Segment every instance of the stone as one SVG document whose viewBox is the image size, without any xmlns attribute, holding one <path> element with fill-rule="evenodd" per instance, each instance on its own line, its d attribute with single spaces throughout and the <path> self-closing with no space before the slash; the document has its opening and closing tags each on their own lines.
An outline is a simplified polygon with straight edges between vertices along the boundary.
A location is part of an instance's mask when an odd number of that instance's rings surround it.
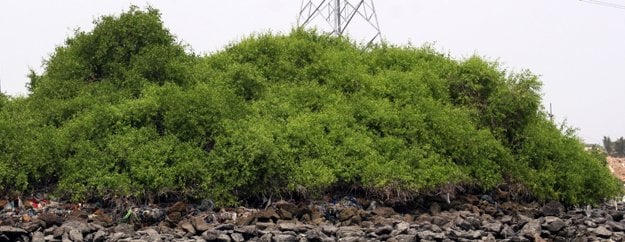
<svg viewBox="0 0 625 242">
<path fill-rule="evenodd" d="M 621 232 L 625 231 L 625 224 L 621 223 L 623 222 L 608 221 L 607 223 L 606 221 L 606 225 L 610 227 L 612 231 L 617 232 Z"/>
<path fill-rule="evenodd" d="M 410 228 L 410 224 L 406 222 L 400 222 L 395 225 L 395 229 L 392 231 L 390 235 L 393 236 L 395 236 L 401 234 L 405 232 Z"/>
<path fill-rule="evenodd" d="M 64 218 L 54 213 L 43 213 L 39 215 L 38 214 L 38 218 L 46 223 L 46 226 L 51 226 L 55 225 L 60 226 L 63 224 L 64 220 Z"/>
<path fill-rule="evenodd" d="M 234 225 L 232 224 L 221 224 L 215 227 L 216 230 L 223 230 L 221 231 L 228 230 L 234 230 Z"/>
<path fill-rule="evenodd" d="M 417 234 L 418 238 L 422 240 L 441 240 L 447 238 L 447 236 L 443 233 L 435 233 L 431 231 L 429 231 L 425 230 L 427 231 L 423 231 L 417 232 Z"/>
<path fill-rule="evenodd" d="M 339 228 L 333 225 L 326 225 L 321 227 L 322 231 L 322 232 L 330 236 L 335 236 L 338 231 Z"/>
<path fill-rule="evenodd" d="M 541 213 L 545 216 L 559 216 L 563 214 L 565 210 L 564 206 L 560 203 L 556 201 L 550 201 L 552 202 L 545 203 L 541 208 Z"/>
<path fill-rule="evenodd" d="M 32 236 L 31 242 L 45 242 L 45 237 L 43 233 L 39 231 L 35 232 L 34 232 Z"/>
<path fill-rule="evenodd" d="M 372 214 L 384 217 L 390 217 L 396 213 L 393 208 L 389 207 L 385 207 L 377 206 L 372 212 Z"/>
<path fill-rule="evenodd" d="M 293 223 L 280 223 L 278 226 L 278 228 L 282 231 L 295 231 L 296 225 Z"/>
<path fill-rule="evenodd" d="M 278 214 L 277 214 L 273 208 L 267 208 L 269 209 L 259 211 L 254 214 L 256 215 L 254 215 L 258 221 L 263 222 L 273 222 L 275 223 L 279 218 Z"/>
<path fill-rule="evenodd" d="M 439 215 L 441 212 L 441 207 L 439 203 L 438 203 L 435 202 L 430 205 L 430 214 L 435 215 Z"/>
<path fill-rule="evenodd" d="M 401 234 L 394 237 L 389 238 L 387 241 L 392 242 L 409 242 L 416 241 L 416 235 Z"/>
<path fill-rule="evenodd" d="M 73 241 L 74 242 L 80 242 L 84 241 L 84 239 L 82 234 L 79 230 L 75 229 L 71 229 L 69 232 L 69 239 Z"/>
<path fill-rule="evenodd" d="M 325 242 L 336 241 L 322 232 L 317 229 L 317 230 L 312 229 L 305 232 L 305 238 L 309 241 L 320 241 Z"/>
<path fill-rule="evenodd" d="M 540 237 L 541 231 L 541 225 L 539 220 L 531 220 L 525 224 L 521 229 L 518 234 L 521 236 L 531 239 L 538 240 L 542 238 Z"/>
<path fill-rule="evenodd" d="M 275 234 L 272 238 L 273 241 L 278 242 L 294 242 L 298 241 L 297 237 L 291 234 Z"/>
<path fill-rule="evenodd" d="M 354 207 L 348 207 L 344 209 L 342 209 L 339 213 L 339 221 L 345 221 L 349 219 L 350 219 L 358 214 L 358 209 Z"/>
<path fill-rule="evenodd" d="M 194 235 L 196 234 L 196 230 L 192 223 L 187 220 L 184 220 L 180 222 L 178 226 L 179 227 L 184 231 L 192 235 Z"/>
<path fill-rule="evenodd" d="M 204 218 L 200 217 L 193 217 L 191 220 L 191 222 L 196 231 L 200 233 L 200 234 L 207 230 L 211 228 L 211 226 L 206 222 Z"/>
<path fill-rule="evenodd" d="M 550 221 L 545 225 L 547 226 L 543 226 L 544 228 L 553 233 L 559 232 L 559 231 L 563 229 L 566 225 L 564 221 L 558 218 L 557 218 Z"/>
<path fill-rule="evenodd" d="M 612 232 L 608 230 L 605 226 L 602 225 L 594 229 L 590 229 L 588 230 L 594 233 L 598 236 L 604 238 L 609 238 L 612 234 Z"/>
<path fill-rule="evenodd" d="M 216 240 L 216 241 L 221 242 L 228 242 L 232 241 L 231 237 L 224 233 L 220 234 L 219 234 Z"/>
<path fill-rule="evenodd" d="M 244 235 L 253 236 L 257 234 L 256 230 L 256 226 L 252 225 L 248 225 L 246 226 L 242 226 L 237 228 L 236 227 L 234 231 L 238 233 L 240 233 Z"/>
<path fill-rule="evenodd" d="M 25 230 L 24 229 L 11 226 L 0 226 L 0 234 L 26 234 L 29 233 Z"/>
<path fill-rule="evenodd" d="M 378 235 L 389 234 L 393 231 L 393 227 L 390 225 L 386 225 L 378 227 L 376 227 L 374 232 Z"/>
<path fill-rule="evenodd" d="M 247 215 L 245 216 L 239 217 L 235 223 L 238 226 L 243 226 L 253 224 L 251 223 L 255 220 L 255 216 L 251 215 Z"/>
<path fill-rule="evenodd" d="M 353 237 L 362 237 L 366 234 L 365 233 L 359 226 L 342 226 L 344 227 L 339 227 L 337 233 L 336 231 L 336 235 L 338 238 Z"/>
<path fill-rule="evenodd" d="M 113 228 L 113 232 L 116 233 L 122 233 L 131 236 L 134 234 L 134 228 L 132 225 L 128 224 L 119 224 Z"/>
<path fill-rule="evenodd" d="M 105 230 L 99 230 L 94 234 L 93 239 L 95 241 L 104 241 L 106 238 L 107 234 Z"/>
<path fill-rule="evenodd" d="M 208 241 L 213 241 L 218 239 L 219 235 L 220 235 L 224 232 L 220 231 L 211 229 L 212 230 L 208 230 L 202 233 L 202 238 Z"/>
<path fill-rule="evenodd" d="M 242 234 L 238 233 L 234 233 L 229 236 L 232 238 L 232 241 L 239 242 L 245 241 L 245 240 Z"/>
<path fill-rule="evenodd" d="M 496 222 L 488 223 L 483 223 L 482 228 L 483 229 L 488 232 L 490 232 L 498 234 L 502 229 L 502 223 L 498 221 L 494 221 Z"/>
</svg>

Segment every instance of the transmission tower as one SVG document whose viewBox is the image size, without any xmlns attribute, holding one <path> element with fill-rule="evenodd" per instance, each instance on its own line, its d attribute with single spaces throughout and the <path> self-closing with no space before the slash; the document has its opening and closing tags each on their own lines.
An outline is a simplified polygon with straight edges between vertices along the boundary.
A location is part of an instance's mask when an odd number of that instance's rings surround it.
<svg viewBox="0 0 625 242">
<path fill-rule="evenodd" d="M 382 37 L 374 5 L 372 0 L 302 0 L 302 3 L 297 22 L 299 27 L 303 27 L 311 25 L 314 20 L 321 18 L 325 25 L 329 25 L 332 29 L 332 34 L 338 36 L 345 34 L 347 29 L 356 21 L 364 22 L 364 25 L 371 30 L 373 36 L 369 39 L 368 44 L 370 44 L 377 40 L 381 41 Z"/>
</svg>

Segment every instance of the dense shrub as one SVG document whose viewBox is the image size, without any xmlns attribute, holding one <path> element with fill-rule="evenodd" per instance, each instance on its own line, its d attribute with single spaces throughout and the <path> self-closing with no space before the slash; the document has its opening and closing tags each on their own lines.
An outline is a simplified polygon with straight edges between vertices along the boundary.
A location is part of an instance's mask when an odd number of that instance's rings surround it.
<svg viewBox="0 0 625 242">
<path fill-rule="evenodd" d="M 57 194 L 78 200 L 115 195 L 131 195 L 148 199 L 163 196 L 184 196 L 213 199 L 221 204 L 234 204 L 251 197 L 297 193 L 304 196 L 316 195 L 338 185 L 357 186 L 377 194 L 405 194 L 416 195 L 463 186 L 487 191 L 506 184 L 520 184 L 541 200 L 555 199 L 573 204 L 594 202 L 619 194 L 622 188 L 598 156 L 586 152 L 574 134 L 560 130 L 540 110 L 540 81 L 529 72 L 507 73 L 496 64 L 477 57 L 457 61 L 426 47 L 380 45 L 365 49 L 344 39 L 297 29 L 286 35 L 263 34 L 247 38 L 211 55 L 199 57 L 187 52 L 164 27 L 157 10 L 132 8 L 119 16 L 102 17 L 91 32 L 78 31 L 54 52 L 46 62 L 44 73 L 29 73 L 31 95 L 24 98 L 0 97 L 0 189 L 24 191 L 56 187 Z"/>
</svg>

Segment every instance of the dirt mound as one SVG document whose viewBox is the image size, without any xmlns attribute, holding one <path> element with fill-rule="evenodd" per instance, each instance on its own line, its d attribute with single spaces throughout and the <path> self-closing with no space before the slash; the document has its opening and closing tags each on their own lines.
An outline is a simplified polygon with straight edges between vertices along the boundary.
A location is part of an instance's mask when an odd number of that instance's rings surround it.
<svg viewBox="0 0 625 242">
<path fill-rule="evenodd" d="M 609 157 L 607 159 L 610 169 L 614 175 L 622 181 L 625 181 L 625 158 Z"/>
</svg>

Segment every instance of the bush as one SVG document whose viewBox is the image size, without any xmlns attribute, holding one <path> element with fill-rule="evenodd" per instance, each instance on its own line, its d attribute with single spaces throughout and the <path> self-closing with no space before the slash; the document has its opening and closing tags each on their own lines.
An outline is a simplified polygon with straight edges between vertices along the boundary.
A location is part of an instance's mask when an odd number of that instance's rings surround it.
<svg viewBox="0 0 625 242">
<path fill-rule="evenodd" d="M 428 46 L 422 47 L 380 45 L 366 49 L 346 39 L 295 29 L 288 35 L 263 34 L 247 38 L 211 55 L 199 57 L 187 52 L 163 26 L 158 11 L 149 8 L 145 11 L 133 7 L 118 16 L 103 16 L 91 32 L 78 31 L 47 60 L 43 74 L 29 73 L 32 94 L 24 98 L 0 97 L 0 189 L 26 191 L 56 186 L 58 194 L 77 200 L 116 195 L 130 195 L 148 199 L 171 196 L 194 198 L 211 198 L 221 205 L 232 205 L 253 197 L 293 193 L 314 196 L 338 186 L 357 186 L 374 194 L 417 195 L 462 186 L 488 191 L 505 184 L 521 184 L 542 200 L 555 199 L 571 204 L 590 203 L 619 194 L 622 188 L 598 156 L 584 152 L 581 143 L 573 134 L 556 128 L 540 110 L 540 80 L 529 72 L 507 73 L 495 64 L 476 57 L 458 61 L 438 53 Z"/>
</svg>

